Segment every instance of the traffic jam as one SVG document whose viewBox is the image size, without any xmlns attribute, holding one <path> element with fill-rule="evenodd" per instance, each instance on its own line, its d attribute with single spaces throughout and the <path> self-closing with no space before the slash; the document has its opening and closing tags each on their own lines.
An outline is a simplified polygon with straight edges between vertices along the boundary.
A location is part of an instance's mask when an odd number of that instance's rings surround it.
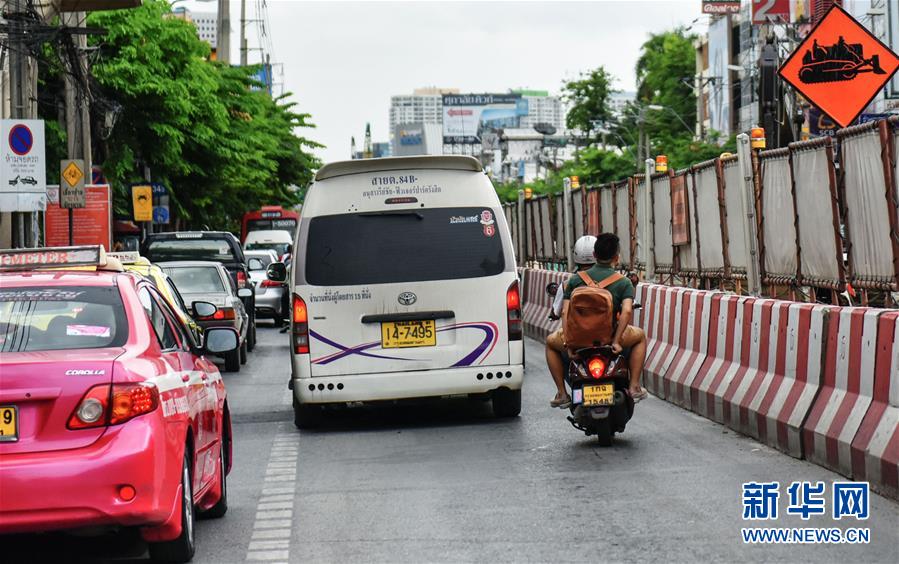
<svg viewBox="0 0 899 564">
<path fill-rule="evenodd" d="M 300 214 L 271 206 L 244 216 L 241 239 L 229 232 L 197 231 L 147 234 L 136 251 L 108 251 L 101 245 L 1 250 L 0 262 L 0 534 L 59 532 L 81 535 L 126 529 L 138 531 L 153 562 L 188 562 L 196 552 L 196 519 L 224 517 L 228 509 L 228 475 L 234 464 L 231 413 L 223 373 L 238 378 L 257 344 L 257 323 L 264 318 L 283 330 L 281 354 L 290 364 L 283 377 L 291 393 L 294 425 L 300 430 L 318 426 L 335 408 L 425 398 L 468 397 L 489 401 L 496 418 L 516 417 L 520 412 L 523 365 L 521 298 L 510 234 L 497 196 L 479 161 L 470 157 L 418 157 L 388 161 L 349 161 L 320 168 Z M 428 252 L 435 256 L 426 267 L 405 259 Z M 34 480 L 40 480 L 42 495 L 34 495 Z"/>
<path fill-rule="evenodd" d="M 232 426 L 223 373 L 240 373 L 256 345 L 256 319 L 270 318 L 279 328 L 288 316 L 285 283 L 265 277 L 268 268 L 288 265 L 297 214 L 275 207 L 246 215 L 244 244 L 229 232 L 189 232 L 161 233 L 145 237 L 141 251 L 108 252 L 102 245 L 0 250 L 0 533 L 91 532 L 129 528 L 138 530 L 153 561 L 188 562 L 195 555 L 195 518 L 223 518 L 228 509 L 227 476 L 233 465 Z M 274 222 L 287 230 L 272 229 L 273 219 L 253 219 L 262 214 L 280 216 Z"/>
</svg>

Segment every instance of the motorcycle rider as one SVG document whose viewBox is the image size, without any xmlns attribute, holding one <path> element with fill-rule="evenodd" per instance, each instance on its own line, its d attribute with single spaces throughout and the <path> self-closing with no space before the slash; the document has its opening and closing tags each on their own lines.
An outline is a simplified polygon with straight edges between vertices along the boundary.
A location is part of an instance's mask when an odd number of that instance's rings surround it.
<svg viewBox="0 0 899 564">
<path fill-rule="evenodd" d="M 613 299 L 616 318 L 615 331 L 611 346 L 614 354 L 620 354 L 627 349 L 630 375 L 629 392 L 636 403 L 646 396 L 646 391 L 639 385 L 646 353 L 646 340 L 643 330 L 630 324 L 633 314 L 633 301 L 635 290 L 632 281 L 626 277 L 606 287 Z M 596 263 L 586 272 L 594 282 L 602 281 L 614 273 L 619 258 L 620 244 L 618 237 L 612 233 L 604 233 L 597 236 L 594 248 L 594 256 Z M 551 404 L 555 407 L 567 407 L 571 404 L 564 387 L 564 367 L 561 353 L 564 348 L 564 342 L 558 350 L 556 341 L 552 350 L 558 353 L 551 356 L 547 346 L 547 363 L 560 392 Z M 564 290 L 562 311 L 563 325 L 571 293 L 578 287 L 584 285 L 584 281 L 578 276 L 571 276 Z"/>
<path fill-rule="evenodd" d="M 550 403 L 551 407 L 568 408 L 571 402 L 566 390 L 564 380 L 564 368 L 562 354 L 565 345 L 561 327 L 548 336 L 546 340 L 545 353 L 547 364 L 557 388 L 557 393 L 555 397 Z M 576 242 L 573 249 L 573 258 L 576 265 L 575 273 L 587 270 L 595 264 L 594 256 L 594 246 L 597 238 L 588 234 L 579 238 Z M 561 318 L 566 284 L 560 284 L 553 301 L 550 319 L 557 320 Z"/>
</svg>

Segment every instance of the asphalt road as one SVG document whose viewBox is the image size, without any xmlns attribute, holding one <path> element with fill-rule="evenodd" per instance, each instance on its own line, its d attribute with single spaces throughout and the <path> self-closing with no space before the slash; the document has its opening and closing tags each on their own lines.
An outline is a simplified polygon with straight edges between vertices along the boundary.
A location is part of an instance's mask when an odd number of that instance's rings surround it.
<svg viewBox="0 0 899 564">
<path fill-rule="evenodd" d="M 796 460 L 656 398 L 639 403 L 634 420 L 612 448 L 602 448 L 569 425 L 562 412 L 548 407 L 553 391 L 538 342 L 527 341 L 527 371 L 522 416 L 513 420 L 493 420 L 488 404 L 454 400 L 426 406 L 357 410 L 337 414 L 320 429 L 301 432 L 294 430 L 288 390 L 287 337 L 271 329 L 260 329 L 260 343 L 241 373 L 225 375 L 235 427 L 235 466 L 229 478 L 229 513 L 222 519 L 197 523 L 198 552 L 194 562 L 392 562 L 709 561 L 899 562 L 899 504 L 873 494 L 870 519 L 863 522 L 819 516 L 805 522 L 791 515 L 762 525 L 742 521 L 741 484 L 750 481 L 835 481 L 842 477 L 803 461 Z M 142 544 L 131 534 L 75 539 L 56 534 L 3 541 L 1 561 L 141 561 L 146 558 Z M 744 545 L 739 530 L 746 526 L 871 528 L 869 545 Z M 787 503 L 786 491 L 781 492 L 781 514 Z"/>
</svg>

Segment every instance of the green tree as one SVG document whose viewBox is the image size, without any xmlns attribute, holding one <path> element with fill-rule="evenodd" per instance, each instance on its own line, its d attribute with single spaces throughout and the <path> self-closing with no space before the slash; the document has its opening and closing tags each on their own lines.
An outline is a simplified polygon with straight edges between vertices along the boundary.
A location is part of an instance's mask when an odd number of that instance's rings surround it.
<svg viewBox="0 0 899 564">
<path fill-rule="evenodd" d="M 578 79 L 563 83 L 563 98 L 571 105 L 570 110 L 566 118 L 566 126 L 570 129 L 578 129 L 585 133 L 593 130 L 593 121 L 607 122 L 611 117 L 608 100 L 612 91 L 613 76 L 601 66 L 587 73 L 581 73 Z"/>
<path fill-rule="evenodd" d="M 162 0 L 146 0 L 140 8 L 92 13 L 87 24 L 106 29 L 106 33 L 91 42 L 99 51 L 92 69 L 95 106 L 122 108 L 116 125 L 108 139 L 96 142 L 95 158 L 115 190 L 117 212 L 130 215 L 130 183 L 143 180 L 143 165 L 149 166 L 153 180 L 168 185 L 179 226 L 235 229 L 242 214 L 263 204 L 296 205 L 303 194 L 290 188 L 307 184 L 319 162 L 308 150 L 320 146 L 296 133 L 311 126 L 308 114 L 298 112 L 295 105 L 282 98 L 273 99 L 252 80 L 255 68 L 230 67 L 209 60 L 210 47 L 199 39 L 193 24 L 169 16 L 169 4 Z"/>
</svg>

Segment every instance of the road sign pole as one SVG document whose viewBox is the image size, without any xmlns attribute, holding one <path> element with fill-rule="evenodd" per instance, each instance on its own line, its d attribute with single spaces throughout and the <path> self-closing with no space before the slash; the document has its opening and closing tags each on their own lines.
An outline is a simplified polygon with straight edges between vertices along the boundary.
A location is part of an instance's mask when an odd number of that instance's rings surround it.
<svg viewBox="0 0 899 564">
<path fill-rule="evenodd" d="M 74 240 L 73 217 L 73 209 L 69 207 L 67 217 L 68 215 L 68 242 L 69 246 L 74 246 Z"/>
<path fill-rule="evenodd" d="M 654 237 L 652 200 L 650 195 L 651 191 L 652 176 L 655 169 L 655 161 L 648 157 L 644 162 L 645 167 L 644 172 L 645 178 L 643 194 L 639 195 L 643 204 L 644 213 L 644 217 L 637 220 L 642 224 L 638 226 L 641 231 L 641 238 L 643 242 L 646 268 L 645 274 L 645 278 L 650 281 L 654 281 L 655 277 Z"/>
<path fill-rule="evenodd" d="M 750 137 L 743 132 L 736 137 L 738 162 L 743 180 L 740 187 L 742 212 L 741 216 L 742 232 L 749 254 L 749 263 L 747 267 L 747 290 L 752 295 L 759 295 L 761 289 L 760 268 L 760 255 L 758 249 L 758 243 L 757 226 L 755 210 L 755 192 L 754 175 L 750 142 Z"/>
</svg>

